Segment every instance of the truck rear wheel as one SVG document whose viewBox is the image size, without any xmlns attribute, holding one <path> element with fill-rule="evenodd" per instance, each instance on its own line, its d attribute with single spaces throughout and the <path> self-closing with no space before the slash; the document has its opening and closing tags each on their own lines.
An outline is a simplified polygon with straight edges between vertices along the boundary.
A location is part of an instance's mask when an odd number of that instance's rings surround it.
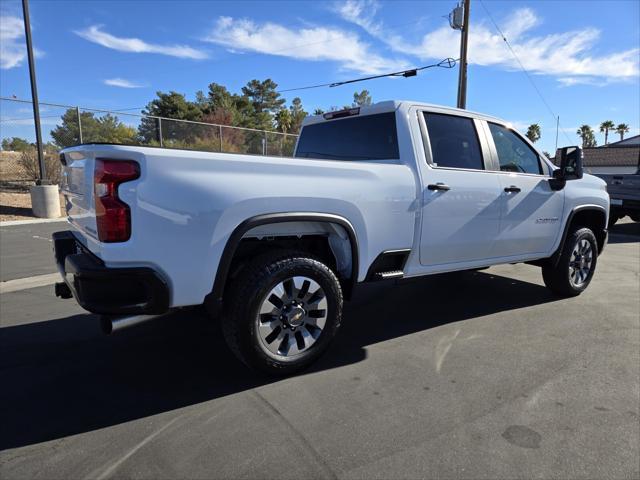
<svg viewBox="0 0 640 480">
<path fill-rule="evenodd" d="M 225 308 L 222 319 L 223 332 L 228 345 L 240 360 L 250 367 L 272 375 L 288 375 L 307 367 L 325 351 L 340 326 L 343 299 L 340 283 L 333 272 L 323 263 L 304 254 L 284 251 L 270 253 L 256 258 L 245 267 L 234 281 L 225 300 Z"/>
<path fill-rule="evenodd" d="M 558 295 L 570 297 L 578 295 L 587 288 L 595 271 L 598 253 L 598 248 L 595 236 L 589 228 L 577 228 L 568 235 L 559 259 L 556 265 L 546 265 L 541 268 L 545 285 Z"/>
</svg>

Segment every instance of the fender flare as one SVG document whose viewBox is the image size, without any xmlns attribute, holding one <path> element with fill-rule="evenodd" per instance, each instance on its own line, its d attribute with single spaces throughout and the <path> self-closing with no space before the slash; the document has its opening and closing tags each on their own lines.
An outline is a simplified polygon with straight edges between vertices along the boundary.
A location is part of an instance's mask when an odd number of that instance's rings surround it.
<svg viewBox="0 0 640 480">
<path fill-rule="evenodd" d="M 600 205 L 592 204 L 579 206 L 572 209 L 568 216 L 564 226 L 562 236 L 558 247 L 549 259 L 554 267 L 558 262 L 569 232 L 569 228 L 576 213 L 588 210 L 592 210 L 600 212 L 604 214 L 605 221 L 603 225 L 603 229 L 606 239 L 607 230 L 606 226 L 607 218 L 607 212 L 605 208 Z M 599 232 L 593 232 L 597 236 Z M 603 245 L 599 253 L 602 251 Z"/>
<path fill-rule="evenodd" d="M 350 222 L 343 217 L 332 214 L 312 212 L 284 212 L 256 215 L 245 220 L 236 227 L 228 239 L 220 259 L 212 290 L 204 302 L 213 306 L 217 310 L 222 303 L 225 287 L 231 264 L 237 249 L 245 233 L 258 226 L 269 224 L 291 222 L 320 222 L 337 224 L 344 228 L 348 235 L 351 247 L 352 263 L 351 276 L 345 290 L 345 297 L 349 298 L 358 279 L 359 265 L 359 258 L 357 238 L 354 228 Z"/>
</svg>

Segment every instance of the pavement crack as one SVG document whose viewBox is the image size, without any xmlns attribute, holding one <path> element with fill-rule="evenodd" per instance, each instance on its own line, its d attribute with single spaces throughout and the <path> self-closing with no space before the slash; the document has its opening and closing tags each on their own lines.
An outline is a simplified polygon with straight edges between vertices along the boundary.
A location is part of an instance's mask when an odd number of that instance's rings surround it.
<svg viewBox="0 0 640 480">
<path fill-rule="evenodd" d="M 277 420 L 302 446 L 302 451 L 308 453 L 312 460 L 318 467 L 322 473 L 321 477 L 329 479 L 337 479 L 338 477 L 325 460 L 304 435 L 270 402 L 257 390 L 253 390 L 250 392 L 261 408 L 271 413 Z"/>
<path fill-rule="evenodd" d="M 125 462 L 137 452 L 146 445 L 168 428 L 184 415 L 179 416 L 174 418 L 161 427 L 150 434 L 129 450 L 129 451 L 103 470 L 98 476 L 96 471 L 86 477 L 87 478 L 95 478 L 98 480 L 102 480 L 108 477 L 120 467 Z"/>
</svg>

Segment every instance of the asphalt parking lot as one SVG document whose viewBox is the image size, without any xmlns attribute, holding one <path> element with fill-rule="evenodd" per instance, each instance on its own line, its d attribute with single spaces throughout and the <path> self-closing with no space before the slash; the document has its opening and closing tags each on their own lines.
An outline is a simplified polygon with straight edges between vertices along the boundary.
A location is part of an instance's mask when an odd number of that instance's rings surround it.
<svg viewBox="0 0 640 480">
<path fill-rule="evenodd" d="M 640 225 L 628 223 L 615 226 L 590 288 L 577 299 L 557 299 L 544 287 L 538 267 L 511 264 L 482 271 L 433 276 L 388 287 L 378 284 L 364 288 L 346 310 L 342 331 L 326 355 L 310 370 L 295 378 L 269 380 L 248 371 L 229 354 L 217 326 L 195 308 L 109 337 L 101 335 L 96 319 L 70 300 L 55 299 L 52 286 L 11 291 L 0 296 L 0 366 L 0 476 L 4 478 L 464 478 L 640 478 Z M 65 224 L 46 224 L 37 226 L 1 228 L 1 281 L 54 272 L 48 235 Z"/>
</svg>

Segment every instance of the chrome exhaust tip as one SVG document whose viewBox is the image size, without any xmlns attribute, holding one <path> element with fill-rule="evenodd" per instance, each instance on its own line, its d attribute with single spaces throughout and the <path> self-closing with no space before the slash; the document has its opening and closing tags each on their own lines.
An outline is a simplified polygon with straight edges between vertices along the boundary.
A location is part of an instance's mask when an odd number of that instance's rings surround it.
<svg viewBox="0 0 640 480">
<path fill-rule="evenodd" d="M 100 317 L 100 323 L 102 331 L 106 334 L 111 334 L 120 330 L 134 326 L 143 323 L 147 322 L 159 317 L 164 316 L 164 315 L 142 315 L 120 316 L 108 316 L 104 315 Z"/>
</svg>

